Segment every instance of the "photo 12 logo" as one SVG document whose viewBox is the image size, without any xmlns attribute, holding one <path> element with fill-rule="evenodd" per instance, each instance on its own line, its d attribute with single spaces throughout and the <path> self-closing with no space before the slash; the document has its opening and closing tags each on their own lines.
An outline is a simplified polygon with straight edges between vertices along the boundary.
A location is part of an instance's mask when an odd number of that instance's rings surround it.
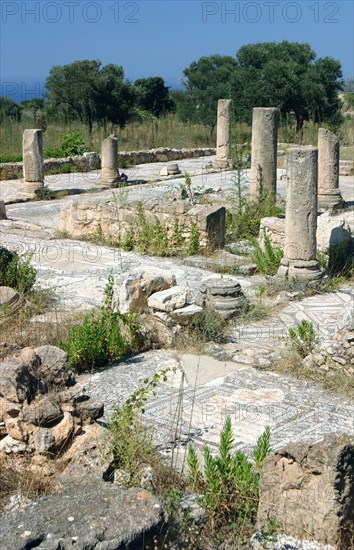
<svg viewBox="0 0 354 550">
<path fill-rule="evenodd" d="M 126 24 L 138 23 L 139 4 L 136 2 L 119 2 L 65 1 L 50 1 L 46 2 L 32 1 L 23 2 L 15 1 L 3 1 L 1 4 L 1 20 L 3 24 L 13 21 L 19 22 L 23 24 L 30 23 L 39 23 L 43 22 L 50 23 L 66 22 L 73 23 L 81 21 L 91 24 L 99 22 L 104 18 L 108 18 L 113 19 L 114 23 L 128 23 Z"/>
<path fill-rule="evenodd" d="M 261 2 L 250 1 L 228 2 L 218 2 L 202 2 L 202 22 L 205 23 L 219 22 L 224 23 L 249 23 L 266 22 L 271 23 L 284 22 L 292 24 L 305 20 L 315 23 L 338 23 L 339 5 L 335 2 L 278 2 L 271 1 Z"/>
</svg>

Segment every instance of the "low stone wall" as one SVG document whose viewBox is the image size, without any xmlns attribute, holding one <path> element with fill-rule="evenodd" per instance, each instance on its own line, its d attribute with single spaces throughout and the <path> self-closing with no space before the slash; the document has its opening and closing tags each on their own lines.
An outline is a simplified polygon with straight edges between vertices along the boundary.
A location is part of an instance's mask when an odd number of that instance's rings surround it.
<svg viewBox="0 0 354 550">
<path fill-rule="evenodd" d="M 72 201 L 66 204 L 61 212 L 58 230 L 69 234 L 74 238 L 101 234 L 117 242 L 122 242 L 127 232 L 139 228 L 139 212 L 137 202 L 119 204 L 112 198 L 97 200 L 98 198 L 79 203 Z M 147 223 L 155 224 L 157 220 L 166 227 L 168 237 L 172 237 L 175 223 L 177 220 L 184 240 L 189 240 L 192 221 L 196 223 L 200 232 L 200 246 L 216 248 L 224 246 L 225 218 L 225 207 L 206 205 L 191 205 L 188 200 L 181 200 L 171 194 L 167 197 L 152 198 L 144 201 L 142 211 Z"/>
<path fill-rule="evenodd" d="M 215 155 L 215 148 L 169 149 L 171 148 L 157 148 L 146 151 L 128 151 L 119 153 L 119 162 L 121 165 L 128 164 L 137 164 L 157 162 L 165 162 L 190 158 L 197 158 L 207 156 Z M 86 172 L 92 170 L 100 169 L 101 165 L 100 154 L 93 152 L 88 152 L 80 156 L 76 156 L 59 159 L 48 159 L 44 160 L 44 168 L 45 174 L 52 173 L 56 170 L 60 173 L 63 165 L 68 164 L 76 166 L 80 172 Z M 15 163 L 0 163 L 0 180 L 18 179 L 22 178 L 23 172 L 23 162 L 17 162 Z"/>
</svg>

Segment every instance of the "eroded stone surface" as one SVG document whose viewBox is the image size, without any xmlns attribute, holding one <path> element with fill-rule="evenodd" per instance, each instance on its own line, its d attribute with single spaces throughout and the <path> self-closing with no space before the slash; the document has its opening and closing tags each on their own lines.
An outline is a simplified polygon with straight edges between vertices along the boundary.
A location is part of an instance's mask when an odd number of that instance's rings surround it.
<svg viewBox="0 0 354 550">
<path fill-rule="evenodd" d="M 277 146 L 278 110 L 272 107 L 267 108 L 261 107 L 253 108 L 252 129 L 251 171 L 250 174 L 250 195 L 255 201 L 261 196 L 267 193 L 271 194 L 276 193 Z"/>
</svg>

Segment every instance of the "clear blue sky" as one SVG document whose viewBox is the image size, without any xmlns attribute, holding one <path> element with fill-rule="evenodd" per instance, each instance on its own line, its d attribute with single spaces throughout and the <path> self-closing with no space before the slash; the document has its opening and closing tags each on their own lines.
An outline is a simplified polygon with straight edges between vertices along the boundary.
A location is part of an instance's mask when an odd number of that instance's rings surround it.
<svg viewBox="0 0 354 550">
<path fill-rule="evenodd" d="M 345 78 L 354 75 L 353 59 L 354 45 L 353 39 L 354 13 L 352 0 L 320 1 L 255 0 L 246 1 L 142 0 L 130 1 L 48 0 L 34 1 L 0 0 L 1 12 L 1 32 L 0 73 L 2 86 L 0 95 L 12 95 L 15 100 L 30 99 L 40 88 L 52 66 L 67 64 L 80 59 L 99 59 L 104 64 L 113 63 L 123 66 L 126 77 L 131 80 L 151 76 L 162 76 L 170 87 L 176 87 L 183 75 L 183 69 L 202 56 L 207 56 L 215 53 L 234 56 L 241 45 L 265 41 L 280 41 L 285 40 L 310 43 L 318 57 L 331 56 L 340 60 Z"/>
</svg>

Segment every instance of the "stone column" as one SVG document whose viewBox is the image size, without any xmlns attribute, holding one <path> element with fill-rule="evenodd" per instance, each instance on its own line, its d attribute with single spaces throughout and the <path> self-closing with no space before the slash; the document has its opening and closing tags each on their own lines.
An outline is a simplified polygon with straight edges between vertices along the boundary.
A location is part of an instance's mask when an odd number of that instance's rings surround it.
<svg viewBox="0 0 354 550">
<path fill-rule="evenodd" d="M 113 188 L 120 181 L 120 177 L 118 169 L 118 142 L 117 138 L 113 134 L 102 141 L 101 156 L 101 176 L 99 182 L 102 185 L 107 185 Z"/>
<path fill-rule="evenodd" d="M 276 194 L 277 166 L 277 142 L 278 120 L 278 110 L 275 108 L 268 108 L 258 107 L 253 109 L 252 128 L 251 170 L 250 175 L 250 196 L 252 200 L 258 200 L 263 195 L 267 193 L 272 194 Z"/>
<path fill-rule="evenodd" d="M 231 144 L 231 99 L 218 99 L 217 122 L 217 139 L 216 156 L 215 167 L 221 169 L 232 169 Z"/>
<path fill-rule="evenodd" d="M 339 187 L 339 138 L 333 133 L 326 129 L 320 128 L 318 132 L 318 206 L 319 210 L 337 209 L 344 207 L 344 202 Z"/>
<path fill-rule="evenodd" d="M 23 184 L 22 191 L 32 193 L 40 189 L 44 186 L 44 173 L 43 154 L 42 129 L 26 129 L 23 133 L 23 140 L 22 144 L 23 148 Z"/>
<path fill-rule="evenodd" d="M 309 281 L 319 279 L 323 276 L 316 258 L 317 248 L 316 234 L 317 226 L 317 172 L 318 150 L 312 147 L 300 147 L 298 148 L 290 148 L 287 153 L 287 171 L 288 177 L 285 222 L 285 237 L 284 256 L 278 274 L 290 278 L 297 278 Z"/>
</svg>

